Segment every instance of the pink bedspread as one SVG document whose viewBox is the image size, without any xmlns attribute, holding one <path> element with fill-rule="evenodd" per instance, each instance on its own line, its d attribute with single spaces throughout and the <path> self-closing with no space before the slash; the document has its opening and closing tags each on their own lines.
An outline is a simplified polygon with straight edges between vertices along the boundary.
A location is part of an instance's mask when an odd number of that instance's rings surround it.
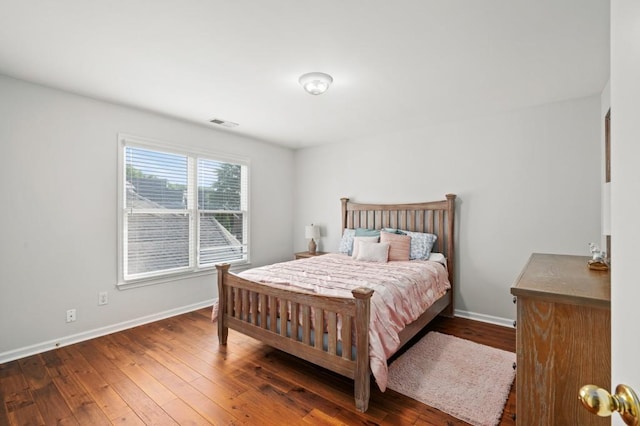
<svg viewBox="0 0 640 426">
<path fill-rule="evenodd" d="M 243 278 L 265 283 L 271 283 L 299 288 L 319 294 L 352 298 L 351 290 L 360 287 L 366 287 L 374 290 L 371 302 L 371 313 L 369 333 L 371 370 L 380 389 L 385 391 L 387 383 L 387 359 L 400 347 L 399 333 L 408 324 L 415 320 L 450 288 L 447 271 L 441 263 L 427 261 L 399 261 L 384 263 L 378 263 L 355 261 L 350 256 L 342 254 L 329 254 L 321 256 L 275 264 L 248 270 L 237 274 Z"/>
</svg>

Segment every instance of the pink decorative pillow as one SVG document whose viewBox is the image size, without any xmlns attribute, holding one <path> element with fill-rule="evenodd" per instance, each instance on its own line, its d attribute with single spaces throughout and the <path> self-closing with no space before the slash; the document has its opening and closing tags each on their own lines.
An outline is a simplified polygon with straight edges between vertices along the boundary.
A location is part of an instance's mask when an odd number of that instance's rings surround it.
<svg viewBox="0 0 640 426">
<path fill-rule="evenodd" d="M 390 233 L 386 232 L 381 232 L 380 241 L 383 242 L 388 242 L 390 246 L 388 258 L 389 261 L 410 261 L 410 255 L 411 237 L 407 235 L 403 235 Z"/>
</svg>

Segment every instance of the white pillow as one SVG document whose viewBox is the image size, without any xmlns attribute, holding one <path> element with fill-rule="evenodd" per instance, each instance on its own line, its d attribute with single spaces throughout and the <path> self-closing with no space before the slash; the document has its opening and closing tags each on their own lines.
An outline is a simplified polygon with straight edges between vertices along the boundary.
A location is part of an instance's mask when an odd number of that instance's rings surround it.
<svg viewBox="0 0 640 426">
<path fill-rule="evenodd" d="M 362 242 L 377 243 L 379 237 L 377 236 L 355 236 L 353 242 L 352 258 L 356 260 L 359 250 L 359 244 Z"/>
<path fill-rule="evenodd" d="M 446 257 L 441 253 L 439 253 L 431 252 L 428 259 L 429 261 L 433 261 L 438 262 L 444 265 L 445 266 L 447 266 Z"/>
<path fill-rule="evenodd" d="M 359 250 L 357 256 L 355 260 L 371 262 L 375 262 L 386 263 L 388 259 L 388 256 L 390 244 L 385 242 L 386 243 L 381 243 L 361 241 L 359 244 Z"/>
</svg>

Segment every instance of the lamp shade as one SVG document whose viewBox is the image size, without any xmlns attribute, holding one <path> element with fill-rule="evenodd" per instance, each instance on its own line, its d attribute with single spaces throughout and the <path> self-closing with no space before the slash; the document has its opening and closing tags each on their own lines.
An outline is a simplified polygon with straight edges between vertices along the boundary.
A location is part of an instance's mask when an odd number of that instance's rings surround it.
<svg viewBox="0 0 640 426">
<path fill-rule="evenodd" d="M 608 182 L 603 185 L 602 194 L 602 235 L 611 235 L 611 182 Z"/>
<path fill-rule="evenodd" d="M 310 239 L 318 239 L 320 236 L 320 229 L 319 227 L 312 224 L 310 225 L 305 226 L 305 238 Z"/>
</svg>

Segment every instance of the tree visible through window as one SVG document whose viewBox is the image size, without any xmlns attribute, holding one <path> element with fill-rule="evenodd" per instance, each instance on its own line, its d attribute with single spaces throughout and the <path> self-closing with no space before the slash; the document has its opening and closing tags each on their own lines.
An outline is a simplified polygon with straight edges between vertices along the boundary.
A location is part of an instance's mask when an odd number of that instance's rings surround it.
<svg viewBox="0 0 640 426">
<path fill-rule="evenodd" d="M 243 182 L 241 165 L 216 161 L 207 159 L 198 159 L 198 201 L 200 230 L 199 241 L 199 257 L 201 265 L 209 265 L 229 259 L 242 258 L 244 250 L 245 232 L 245 225 L 242 192 Z"/>
<path fill-rule="evenodd" d="M 247 164 L 223 161 L 192 155 L 179 154 L 136 146 L 128 140 L 123 148 L 123 176 L 121 188 L 124 205 L 121 230 L 122 258 L 122 280 L 126 281 L 211 267 L 220 262 L 241 262 L 247 260 L 247 225 L 248 221 L 247 200 Z"/>
</svg>

